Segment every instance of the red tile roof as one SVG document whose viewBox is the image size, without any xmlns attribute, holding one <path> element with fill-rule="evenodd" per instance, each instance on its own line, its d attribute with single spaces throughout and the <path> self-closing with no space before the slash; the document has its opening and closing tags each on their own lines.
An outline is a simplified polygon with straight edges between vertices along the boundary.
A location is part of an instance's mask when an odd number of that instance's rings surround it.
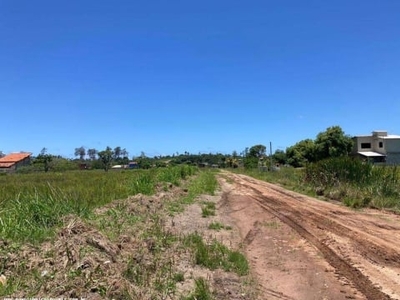
<svg viewBox="0 0 400 300">
<path fill-rule="evenodd" d="M 14 165 L 16 163 L 4 163 L 0 162 L 0 168 L 8 168 Z"/>
<path fill-rule="evenodd" d="M 10 154 L 5 156 L 1 158 L 0 159 L 0 163 L 11 163 L 13 164 L 18 162 L 22 160 L 23 160 L 31 155 L 31 153 L 12 153 Z"/>
</svg>

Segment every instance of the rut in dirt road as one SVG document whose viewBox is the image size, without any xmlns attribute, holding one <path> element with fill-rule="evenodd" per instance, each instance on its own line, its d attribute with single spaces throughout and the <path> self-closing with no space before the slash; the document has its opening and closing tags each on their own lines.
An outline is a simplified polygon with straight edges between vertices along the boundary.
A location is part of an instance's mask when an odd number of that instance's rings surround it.
<svg viewBox="0 0 400 300">
<path fill-rule="evenodd" d="M 355 212 L 339 206 L 294 193 L 268 183 L 262 182 L 246 176 L 231 174 L 231 178 L 235 181 L 241 191 L 256 202 L 261 208 L 277 218 L 283 223 L 289 226 L 318 250 L 326 261 L 335 269 L 335 273 L 349 280 L 354 286 L 361 293 L 368 299 L 399 299 L 399 287 L 400 247 L 398 237 L 400 229 L 398 216 L 393 216 L 393 223 L 388 224 L 384 222 L 386 218 L 390 219 L 386 213 L 376 219 L 370 216 L 378 214 L 363 214 L 359 212 Z M 327 242 L 329 237 L 334 239 L 335 235 L 339 238 L 333 241 L 333 247 Z M 341 251 L 342 247 L 346 251 Z M 391 294 L 396 298 L 391 298 Z M 344 240 L 346 245 L 342 244 Z"/>
<path fill-rule="evenodd" d="M 385 294 L 379 289 L 365 276 L 356 268 L 351 266 L 349 263 L 339 257 L 335 252 L 325 245 L 303 227 L 289 217 L 282 214 L 265 203 L 269 200 L 265 199 L 254 198 L 262 208 L 267 210 L 296 231 L 300 235 L 316 247 L 322 253 L 324 257 L 337 271 L 337 273 L 345 277 L 353 283 L 357 289 L 365 295 L 368 299 L 375 300 L 383 300 L 392 299 L 387 295 Z"/>
<path fill-rule="evenodd" d="M 275 195 L 270 195 L 266 198 L 262 195 L 264 194 L 252 186 L 244 184 L 242 185 L 252 190 L 262 198 L 264 197 L 267 201 L 263 203 L 268 203 L 271 208 L 272 203 L 275 208 L 278 207 L 294 212 L 298 223 L 304 221 L 303 217 L 307 218 L 307 223 L 313 222 L 318 228 L 332 232 L 338 235 L 347 237 L 355 244 L 358 251 L 365 257 L 374 262 L 378 262 L 382 265 L 400 267 L 400 253 L 394 249 L 391 248 L 391 243 L 386 242 L 382 239 L 378 239 L 370 235 L 371 236 L 360 238 L 359 235 L 363 233 L 359 230 L 355 230 L 344 225 L 339 222 L 334 220 L 330 217 L 325 217 L 324 214 L 328 215 L 326 211 L 319 211 L 316 213 L 310 210 L 306 210 L 306 216 L 300 210 L 296 210 L 292 207 L 279 200 L 282 195 L 293 198 L 297 201 L 302 199 L 302 197 L 294 197 L 292 193 L 287 192 L 272 188 Z M 381 225 L 381 228 L 391 230 L 396 230 L 396 228 L 388 226 L 385 227 Z M 334 214 L 338 214 L 337 210 Z"/>
</svg>

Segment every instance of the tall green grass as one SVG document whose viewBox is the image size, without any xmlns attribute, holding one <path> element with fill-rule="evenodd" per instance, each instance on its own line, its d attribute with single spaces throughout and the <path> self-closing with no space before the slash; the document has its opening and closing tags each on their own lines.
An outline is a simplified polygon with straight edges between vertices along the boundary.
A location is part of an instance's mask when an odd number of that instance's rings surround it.
<svg viewBox="0 0 400 300">
<path fill-rule="evenodd" d="M 388 208 L 396 210 L 400 210 L 400 168 L 395 166 L 379 166 L 364 162 L 360 160 L 349 157 L 343 157 L 339 158 L 333 158 L 309 164 L 304 168 L 299 169 L 291 168 L 282 168 L 278 171 L 270 172 L 263 172 L 255 169 L 251 170 L 236 170 L 258 179 L 280 184 L 287 188 L 314 196 L 317 195 L 324 196 L 331 199 L 342 201 L 345 205 L 356 208 L 369 206 L 377 208 Z"/>
<path fill-rule="evenodd" d="M 5 239 L 20 241 L 41 241 L 51 234 L 56 226 L 60 224 L 63 216 L 70 214 L 74 214 L 84 217 L 88 215 L 92 209 L 107 204 L 113 200 L 123 198 L 140 193 L 150 195 L 154 193 L 158 184 L 162 182 L 171 182 L 177 184 L 182 180 L 198 171 L 195 167 L 187 166 L 176 166 L 176 167 L 146 170 L 133 170 L 109 172 L 97 171 L 75 171 L 60 173 L 15 174 L 0 177 L 0 236 Z"/>
<path fill-rule="evenodd" d="M 347 205 L 353 207 L 360 207 L 369 206 L 379 208 L 389 208 L 400 209 L 400 169 L 395 166 L 377 166 L 347 157 L 342 158 L 334 158 L 321 161 L 307 166 L 304 171 L 304 182 L 316 188 L 320 194 L 324 194 L 331 198 L 336 198 L 343 201 Z"/>
</svg>

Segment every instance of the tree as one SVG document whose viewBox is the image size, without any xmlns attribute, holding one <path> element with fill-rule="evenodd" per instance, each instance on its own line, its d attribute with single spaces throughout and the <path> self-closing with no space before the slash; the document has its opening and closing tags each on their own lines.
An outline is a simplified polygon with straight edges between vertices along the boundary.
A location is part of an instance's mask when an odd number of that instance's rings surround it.
<svg viewBox="0 0 400 300">
<path fill-rule="evenodd" d="M 78 157 L 78 155 L 80 160 L 84 160 L 85 154 L 86 156 L 86 151 L 84 147 L 82 146 L 78 148 L 75 148 L 75 156 Z"/>
<path fill-rule="evenodd" d="M 92 148 L 87 150 L 87 154 L 92 161 L 96 160 L 96 156 L 98 152 L 96 149 Z"/>
<path fill-rule="evenodd" d="M 129 154 L 127 150 L 124 148 L 121 150 L 121 156 L 124 158 L 128 158 Z"/>
<path fill-rule="evenodd" d="M 333 126 L 326 129 L 326 131 L 319 133 L 316 138 L 315 143 L 316 156 L 317 160 L 321 160 L 326 158 L 335 157 L 346 156 L 350 154 L 352 150 L 353 146 L 353 141 L 351 137 L 345 134 L 340 126 Z"/>
<path fill-rule="evenodd" d="M 249 157 L 260 158 L 265 156 L 266 154 L 266 146 L 260 144 L 258 145 L 252 146 L 249 151 L 248 155 Z"/>
<path fill-rule="evenodd" d="M 4 157 L 5 155 L 1 150 L 0 153 L 0 158 Z"/>
<path fill-rule="evenodd" d="M 287 156 L 285 151 L 278 149 L 277 149 L 273 155 L 273 160 L 281 165 L 283 165 L 287 163 Z"/>
<path fill-rule="evenodd" d="M 120 146 L 118 146 L 114 148 L 114 157 L 117 159 L 119 159 L 121 155 L 121 151 L 122 151 Z"/>
<path fill-rule="evenodd" d="M 144 169 L 148 169 L 152 166 L 150 158 L 147 157 L 144 151 L 141 151 L 141 153 L 139 157 L 135 160 L 137 161 L 140 168 Z"/>
<path fill-rule="evenodd" d="M 238 154 L 236 150 L 235 149 L 232 153 L 232 157 L 236 159 L 238 156 Z"/>
<path fill-rule="evenodd" d="M 103 165 L 103 169 L 107 172 L 111 166 L 111 162 L 112 162 L 114 155 L 114 151 L 113 153 L 112 148 L 107 146 L 108 147 L 104 150 L 99 152 L 98 153 L 99 158 Z"/>
<path fill-rule="evenodd" d="M 316 160 L 315 149 L 315 144 L 313 140 L 309 139 L 305 139 L 286 149 L 287 162 L 294 167 L 301 167 L 305 166 L 308 162 L 313 162 Z"/>
<path fill-rule="evenodd" d="M 45 148 L 43 148 L 40 153 L 36 158 L 35 163 L 38 163 L 43 164 L 44 170 L 46 172 L 50 171 L 49 170 L 49 165 L 53 158 L 52 155 L 48 154 L 47 153 L 47 149 Z"/>
</svg>

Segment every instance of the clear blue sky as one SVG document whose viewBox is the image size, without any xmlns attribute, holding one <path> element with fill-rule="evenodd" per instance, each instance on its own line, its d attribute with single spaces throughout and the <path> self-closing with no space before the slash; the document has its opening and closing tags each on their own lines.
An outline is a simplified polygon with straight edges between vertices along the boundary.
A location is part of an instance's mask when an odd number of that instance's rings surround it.
<svg viewBox="0 0 400 300">
<path fill-rule="evenodd" d="M 0 0 L 0 109 L 1 113 L 0 148 L 3 152 L 28 151 L 37 154 L 44 146 L 53 154 L 72 156 L 76 147 L 103 149 L 108 145 L 125 147 L 132 156 L 144 151 L 149 156 L 179 152 L 218 152 L 227 153 L 260 143 L 283 149 L 305 138 L 313 138 L 329 126 L 340 125 L 348 135 L 367 134 L 376 129 L 387 130 L 393 134 L 400 134 L 400 0 L 278 1 L 208 1 L 133 1 L 95 1 L 91 0 L 43 1 Z"/>
</svg>

